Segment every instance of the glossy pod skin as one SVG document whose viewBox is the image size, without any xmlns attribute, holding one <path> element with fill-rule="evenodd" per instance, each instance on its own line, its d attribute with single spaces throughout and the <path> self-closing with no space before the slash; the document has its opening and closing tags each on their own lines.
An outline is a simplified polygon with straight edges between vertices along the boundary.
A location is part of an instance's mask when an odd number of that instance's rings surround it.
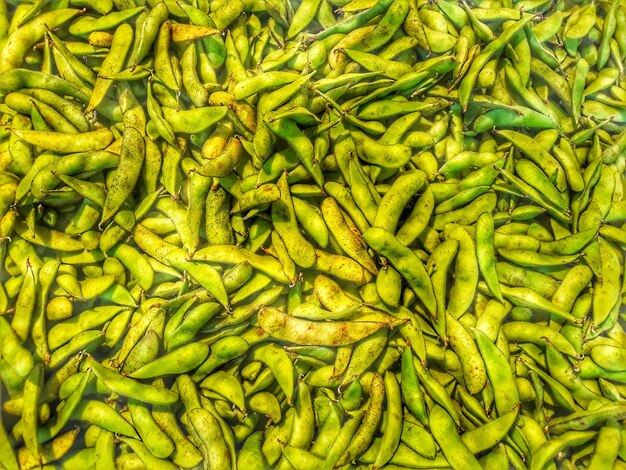
<svg viewBox="0 0 626 470">
<path fill-rule="evenodd" d="M 626 468 L 626 336 L 625 332 L 626 160 L 626 5 L 621 0 L 503 0 L 463 2 L 452 0 L 98 0 L 0 2 L 0 468 L 314 469 L 499 468 L 531 469 Z"/>
</svg>

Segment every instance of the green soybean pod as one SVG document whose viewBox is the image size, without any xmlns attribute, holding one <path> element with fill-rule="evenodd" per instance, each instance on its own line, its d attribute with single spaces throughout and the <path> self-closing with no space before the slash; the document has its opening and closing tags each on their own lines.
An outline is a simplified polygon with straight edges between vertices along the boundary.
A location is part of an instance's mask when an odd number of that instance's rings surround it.
<svg viewBox="0 0 626 470">
<path fill-rule="evenodd" d="M 512 306 L 508 301 L 501 302 L 494 300 L 490 300 L 479 317 L 476 323 L 475 328 L 479 330 L 493 342 L 495 342 L 498 336 L 502 322 L 511 310 Z"/>
<path fill-rule="evenodd" d="M 611 420 L 599 430 L 593 456 L 588 468 L 591 470 L 599 470 L 605 468 L 612 468 L 618 456 L 622 437 L 620 432 L 621 427 L 616 420 Z"/>
<path fill-rule="evenodd" d="M 520 159 L 516 164 L 515 169 L 520 178 L 540 192 L 544 198 L 557 207 L 563 210 L 567 209 L 567 201 L 564 196 L 552 183 L 539 166 L 527 159 Z"/>
<path fill-rule="evenodd" d="M 503 300 L 500 290 L 499 282 L 496 267 L 496 259 L 493 247 L 494 233 L 494 222 L 493 217 L 490 213 L 486 212 L 480 215 L 476 223 L 476 255 L 479 267 L 484 279 L 493 295 L 502 302 Z"/>
<path fill-rule="evenodd" d="M 489 191 L 491 187 L 485 186 L 478 186 L 463 190 L 454 196 L 438 204 L 435 210 L 435 215 L 443 214 L 462 208 L 462 212 L 469 211 L 473 211 L 475 204 L 471 204 L 479 196 Z M 445 218 L 440 217 L 439 220 L 443 219 L 445 222 Z M 451 217 L 449 215 L 445 217 Z M 438 229 L 442 227 L 437 227 Z"/>
<path fill-rule="evenodd" d="M 170 462 L 156 457 L 151 453 L 143 442 L 139 440 L 127 437 L 120 437 L 120 440 L 133 450 L 140 458 L 142 463 L 147 467 L 154 468 L 160 470 L 173 470 L 177 468 L 177 466 Z"/>
<path fill-rule="evenodd" d="M 373 18 L 385 11 L 391 4 L 393 0 L 379 0 L 376 4 L 366 10 L 363 11 L 358 14 L 345 18 L 334 25 L 324 30 L 315 37 L 318 39 L 322 39 L 336 33 L 348 33 L 362 25 L 367 23 Z"/>
<path fill-rule="evenodd" d="M 219 420 L 209 411 L 203 408 L 196 408 L 188 411 L 191 434 L 196 441 L 200 443 L 200 449 L 204 456 L 205 460 L 209 462 L 211 467 L 221 469 L 231 468 L 231 457 Z"/>
<path fill-rule="evenodd" d="M 143 10 L 143 7 L 128 8 L 115 12 L 111 12 L 112 5 L 109 3 L 105 9 L 99 4 L 95 1 L 94 10 L 110 10 L 107 12 L 98 11 L 103 15 L 98 17 L 85 16 L 80 18 L 72 23 L 69 28 L 69 32 L 73 35 L 78 36 L 86 36 L 95 31 L 99 32 L 115 28 L 123 22 L 129 20 Z M 74 3 L 82 3 L 80 2 L 71 2 Z"/>
<path fill-rule="evenodd" d="M 373 227 L 364 231 L 363 236 L 368 245 L 383 256 L 385 256 L 407 281 L 409 285 L 424 304 L 430 314 L 434 316 L 436 313 L 436 302 L 431 281 L 422 263 L 416 255 L 408 248 L 400 243 L 394 235 L 385 229 L 378 227 Z"/>
<path fill-rule="evenodd" d="M 478 329 L 474 329 L 473 331 L 479 351 L 483 358 L 488 376 L 494 390 L 494 397 L 497 411 L 501 417 L 516 407 L 519 401 L 519 394 L 507 358 L 491 340 L 488 336 Z"/>
<path fill-rule="evenodd" d="M 114 81 L 104 77 L 120 72 L 124 67 L 125 60 L 132 44 L 133 34 L 133 29 L 128 23 L 122 23 L 116 30 L 113 37 L 113 41 L 110 47 L 109 53 L 105 59 L 99 71 L 99 75 L 95 82 L 93 91 L 84 113 L 90 112 L 99 106 Z"/>
<path fill-rule="evenodd" d="M 575 155 L 572 155 L 573 152 L 569 151 L 570 149 L 566 146 L 564 150 L 558 147 L 553 147 L 553 152 L 556 158 L 562 166 L 566 174 L 569 185 L 572 191 L 579 192 L 584 190 L 585 186 L 579 162 Z"/>
<path fill-rule="evenodd" d="M 191 342 L 197 333 L 213 316 L 217 314 L 220 309 L 220 304 L 213 302 L 207 302 L 199 305 L 188 312 L 171 334 L 166 342 L 167 351 L 170 352 Z"/>
<path fill-rule="evenodd" d="M 104 470 L 116 465 L 115 460 L 115 435 L 109 431 L 101 429 L 96 440 L 95 449 L 96 457 L 95 470 Z"/>
<path fill-rule="evenodd" d="M 87 372 L 82 378 L 77 386 L 66 400 L 63 409 L 52 419 L 42 426 L 37 427 L 37 441 L 41 444 L 51 441 L 58 435 L 68 422 L 81 401 L 84 391 L 92 377 L 91 373 Z"/>
<path fill-rule="evenodd" d="M 379 374 L 374 373 L 370 387 L 370 401 L 363 417 L 363 419 L 358 429 L 352 438 L 350 444 L 335 465 L 340 466 L 344 465 L 363 453 L 370 444 L 382 417 L 382 408 L 385 395 L 385 387 L 383 378 Z"/>
<path fill-rule="evenodd" d="M 404 173 L 395 180 L 392 186 L 380 202 L 373 225 L 379 227 L 385 228 L 391 232 L 395 232 L 402 210 L 413 196 L 416 193 L 423 187 L 426 182 L 426 176 L 421 170 L 416 170 Z"/>
<path fill-rule="evenodd" d="M 367 251 L 357 228 L 352 229 L 351 225 L 354 226 L 348 216 L 343 213 L 339 205 L 334 198 L 326 198 L 320 204 L 323 217 L 328 228 L 334 239 L 344 252 L 366 269 L 373 274 L 377 274 L 378 270 L 376 265 Z"/>
<path fill-rule="evenodd" d="M 244 10 L 246 5 L 243 1 L 239 0 L 235 2 L 222 4 L 217 10 L 211 12 L 210 17 L 213 21 L 218 29 L 224 30 L 235 20 L 241 15 Z"/>
<path fill-rule="evenodd" d="M 437 309 L 436 314 L 433 318 L 433 325 L 442 342 L 447 345 L 446 310 L 446 297 L 448 282 L 448 271 L 457 253 L 459 244 L 457 240 L 453 239 L 448 239 L 440 244 L 433 250 L 426 266 L 427 271 L 431 277 L 434 295 L 437 303 Z"/>
<path fill-rule="evenodd" d="M 288 445 L 283 448 L 283 455 L 291 466 L 295 465 L 303 470 L 314 470 L 320 468 L 324 461 L 307 450 L 301 449 Z"/>
<path fill-rule="evenodd" d="M 434 405 L 429 414 L 429 423 L 431 431 L 434 437 L 451 466 L 455 469 L 481 469 L 482 467 L 478 461 L 463 442 L 456 429 L 455 422 L 445 409 L 438 405 Z"/>
<path fill-rule="evenodd" d="M 318 208 L 299 198 L 292 197 L 296 217 L 298 221 L 307 234 L 318 244 L 320 248 L 326 248 L 329 242 L 329 235 L 328 228 L 324 222 L 321 212 Z"/>
<path fill-rule="evenodd" d="M 15 451 L 13 448 L 12 442 L 6 430 L 4 423 L 0 421 L 0 451 L 3 457 L 3 465 L 9 470 L 16 470 L 20 468 L 16 456 Z"/>
<path fill-rule="evenodd" d="M 599 395 L 590 390 L 582 381 L 571 365 L 568 359 L 547 341 L 546 350 L 546 360 L 550 374 L 557 381 L 566 387 L 571 393 L 576 402 L 586 406 L 593 400 L 600 400 Z"/>
<path fill-rule="evenodd" d="M 36 16 L 35 18 L 18 28 L 9 35 L 0 54 L 0 72 L 4 72 L 21 66 L 29 49 L 42 39 L 47 30 L 51 30 L 61 26 L 79 14 L 80 10 L 67 8 L 46 12 Z"/>
<path fill-rule="evenodd" d="M 131 246 L 126 244 L 118 244 L 110 253 L 122 262 L 126 268 L 128 268 L 132 275 L 136 279 L 143 290 L 148 291 L 152 287 L 154 276 L 154 270 L 142 255 L 135 249 Z"/>
<path fill-rule="evenodd" d="M 149 363 L 129 374 L 130 377 L 141 379 L 156 377 L 162 375 L 185 373 L 196 368 L 205 360 L 209 353 L 209 346 L 200 342 L 195 342 L 181 347 L 168 354 L 161 357 Z"/>
<path fill-rule="evenodd" d="M 32 456 L 25 447 L 20 448 L 17 454 L 20 468 L 47 468 L 42 465 L 53 463 L 66 456 L 74 444 L 80 429 L 76 428 L 58 436 L 48 443 L 42 445 L 41 456 Z"/>
<path fill-rule="evenodd" d="M 466 110 L 470 96 L 480 72 L 493 56 L 495 54 L 506 46 L 516 33 L 522 30 L 532 19 L 532 14 L 517 21 L 505 28 L 502 34 L 495 40 L 491 41 L 473 61 L 468 72 L 461 82 L 459 88 L 459 98 L 462 105 Z"/>
<path fill-rule="evenodd" d="M 487 372 L 484 360 L 481 357 L 476 343 L 467 329 L 457 320 L 452 315 L 448 313 L 446 319 L 448 338 L 451 347 L 456 353 L 460 361 L 467 389 L 473 394 L 480 392 L 484 387 L 487 381 Z"/>
<path fill-rule="evenodd" d="M 1 345 L 0 349 L 3 358 L 9 359 L 14 370 L 21 377 L 27 377 L 33 368 L 35 364 L 32 356 L 28 350 L 22 346 L 20 340 L 12 329 L 8 322 L 4 317 L 0 317 L 0 333 Z"/>
<path fill-rule="evenodd" d="M 169 53 L 171 33 L 171 20 L 165 20 L 160 26 L 156 37 L 153 49 L 154 63 L 155 74 L 164 86 L 177 93 L 180 92 L 180 78 L 175 71 L 177 67 L 174 64 Z"/>
<path fill-rule="evenodd" d="M 261 256 L 246 249 L 231 245 L 220 244 L 211 246 L 198 251 L 194 255 L 194 259 L 216 263 L 223 264 L 235 265 L 242 262 L 247 261 L 257 270 L 278 281 L 283 283 L 288 284 L 289 280 L 285 275 L 282 269 L 282 265 L 274 258 L 269 256 Z"/>
<path fill-rule="evenodd" d="M 295 401 L 295 411 L 291 433 L 287 444 L 295 448 L 309 448 L 313 439 L 315 432 L 315 418 L 310 386 L 301 380 L 298 384 L 298 388 Z"/>
<path fill-rule="evenodd" d="M 155 98 L 154 93 L 155 86 L 152 79 L 149 79 L 147 87 L 147 96 L 146 101 L 148 114 L 152 123 L 152 130 L 149 135 L 154 139 L 158 135 L 171 145 L 176 145 L 176 137 L 170 124 L 165 120 L 162 109 L 157 99 Z M 149 131 L 150 126 L 148 126 Z"/>
<path fill-rule="evenodd" d="M 56 349 L 68 342 L 77 334 L 84 330 L 97 328 L 112 319 L 124 309 L 122 306 L 114 305 L 100 306 L 85 310 L 78 315 L 58 323 L 51 328 L 48 335 L 48 341 L 51 349 Z"/>
<path fill-rule="evenodd" d="M 144 384 L 107 369 L 94 360 L 90 355 L 87 360 L 89 366 L 94 372 L 94 374 L 112 390 L 122 395 L 139 400 L 145 403 L 149 403 L 159 405 L 168 405 L 174 403 L 178 400 L 178 394 L 170 390 L 164 389 L 159 389 L 150 385 Z"/>
<path fill-rule="evenodd" d="M 138 65 L 146 56 L 150 51 L 158 33 L 159 27 L 168 17 L 169 11 L 164 2 L 159 2 L 151 9 L 146 11 L 139 15 L 136 21 L 136 32 L 131 53 L 127 63 L 128 68 Z"/>
<path fill-rule="evenodd" d="M 387 401 L 386 420 L 386 425 L 379 451 L 374 464 L 377 467 L 381 467 L 391 460 L 400 442 L 402 430 L 402 397 L 399 384 L 394 373 L 386 371 L 384 377 L 385 389 L 385 393 Z"/>
<path fill-rule="evenodd" d="M 621 269 L 618 256 L 618 251 L 601 237 L 599 237 L 599 244 L 601 264 L 602 282 L 594 282 L 593 303 L 593 315 L 595 324 L 600 324 L 608 318 L 613 308 L 619 301 L 619 294 L 620 290 L 619 279 Z"/>
<path fill-rule="evenodd" d="M 33 268 L 28 263 L 25 277 L 16 300 L 15 310 L 11 324 L 12 329 L 22 342 L 26 340 L 30 335 L 30 331 L 33 320 L 33 315 L 35 311 L 36 301 L 36 292 L 39 287 L 38 277 Z"/>
<path fill-rule="evenodd" d="M 324 188 L 330 196 L 334 197 L 341 206 L 355 223 L 361 232 L 364 232 L 370 225 L 367 219 L 361 210 L 357 205 L 350 190 L 341 184 L 333 182 L 329 182 L 324 185 Z"/>
<path fill-rule="evenodd" d="M 102 212 L 101 225 L 110 220 L 121 207 L 131 193 L 139 179 L 141 169 L 145 156 L 145 142 L 143 137 L 137 129 L 130 127 L 125 127 L 119 163 L 108 191 Z"/>
<path fill-rule="evenodd" d="M 453 317 L 458 319 L 471 306 L 476 291 L 476 287 L 478 280 L 479 267 L 476 255 L 475 243 L 466 231 L 458 224 L 446 224 L 444 231 L 444 235 L 448 238 L 455 239 L 460 243 L 455 265 L 455 281 L 451 289 L 449 302 L 447 307 L 448 311 Z"/>
<path fill-rule="evenodd" d="M 96 130 L 79 134 L 44 131 L 26 130 L 14 128 L 12 131 L 17 137 L 33 145 L 49 150 L 65 154 L 102 150 L 108 146 L 113 140 L 113 133 L 108 129 L 104 127 Z"/>
<path fill-rule="evenodd" d="M 589 65 L 585 59 L 581 58 L 577 63 L 571 90 L 572 94 L 571 98 L 573 115 L 576 122 L 580 119 L 581 107 L 584 97 L 584 92 L 586 77 L 589 71 Z"/>
<path fill-rule="evenodd" d="M 507 413 L 489 422 L 469 431 L 464 432 L 461 437 L 466 446 L 475 454 L 477 454 L 492 447 L 504 439 L 513 426 L 518 416 L 516 410 Z"/>
<path fill-rule="evenodd" d="M 308 25 L 315 17 L 320 4 L 322 0 L 306 0 L 299 5 L 292 19 L 287 32 L 287 39 L 290 39 L 296 36 L 304 29 L 308 26 Z"/>
<path fill-rule="evenodd" d="M 24 404 L 22 414 L 22 419 L 23 437 L 25 445 L 31 455 L 36 456 L 40 455 L 40 447 L 37 438 L 38 412 L 38 405 L 39 399 L 43 385 L 44 374 L 44 369 L 43 364 L 38 364 L 33 369 L 27 378 L 24 387 Z"/>
<path fill-rule="evenodd" d="M 7 6 L 5 1 L 0 3 L 0 45 L 4 46 L 4 44 L 8 36 L 10 28 L 9 18 L 8 15 Z"/>
<path fill-rule="evenodd" d="M 387 332 L 384 330 L 380 330 L 355 344 L 353 348 L 343 348 L 342 351 L 348 351 L 347 358 L 348 362 L 345 368 L 344 376 L 341 382 L 341 386 L 344 386 L 355 378 L 359 376 L 370 368 L 377 358 L 381 356 L 384 350 L 387 339 Z M 338 363 L 341 359 L 342 354 L 338 352 L 335 364 L 335 369 L 338 369 Z"/>
<path fill-rule="evenodd" d="M 278 423 L 282 420 L 280 405 L 274 395 L 266 391 L 261 391 L 251 396 L 248 400 L 248 409 L 266 416 L 274 423 Z"/>
<path fill-rule="evenodd" d="M 214 187 L 208 192 L 206 203 L 206 214 L 205 218 L 207 226 L 206 230 L 207 238 L 209 245 L 231 245 L 234 241 L 234 236 L 229 216 L 230 208 L 230 199 L 228 193 L 221 187 Z"/>
<path fill-rule="evenodd" d="M 35 318 L 34 317 L 31 333 L 32 339 L 35 344 L 38 356 L 45 361 L 49 360 L 50 353 L 48 344 L 46 318 L 49 305 L 48 298 L 50 289 L 55 280 L 59 268 L 60 262 L 56 260 L 48 260 L 42 267 L 39 272 L 39 291 L 37 294 L 37 308 Z M 68 304 L 62 303 L 65 308 Z"/>
<path fill-rule="evenodd" d="M 261 448 L 262 455 L 265 460 L 272 465 L 281 457 L 282 444 L 288 440 L 293 421 L 294 413 L 293 408 L 288 410 L 282 422 L 270 429 L 265 438 Z"/>
<path fill-rule="evenodd" d="M 348 180 L 350 183 L 352 196 L 360 209 L 367 218 L 369 222 L 373 222 L 376 216 L 376 206 L 380 203 L 380 199 L 372 187 L 372 181 L 365 173 L 362 167 L 357 160 L 351 159 L 348 163 Z"/>
<path fill-rule="evenodd" d="M 286 396 L 289 403 L 293 403 L 293 396 L 296 379 L 296 372 L 293 364 L 286 351 L 274 344 L 268 344 L 255 348 L 252 352 L 250 358 L 253 360 L 257 360 L 267 365 L 279 386 Z M 250 390 L 248 394 L 252 393 Z"/>
<path fill-rule="evenodd" d="M 158 425 L 174 442 L 175 446 L 175 450 L 172 456 L 172 461 L 178 466 L 187 468 L 200 463 L 202 460 L 202 455 L 195 445 L 191 443 L 187 436 L 181 431 L 175 415 L 169 406 L 152 406 L 152 416 Z"/>
<path fill-rule="evenodd" d="M 400 302 L 402 291 L 402 278 L 396 269 L 388 265 L 385 269 L 379 269 L 376 279 L 376 286 L 377 292 L 381 300 L 387 305 L 393 307 L 397 307 Z"/>
<path fill-rule="evenodd" d="M 288 143 L 290 147 L 294 149 L 303 165 L 318 186 L 322 187 L 324 183 L 324 179 L 321 167 L 315 159 L 315 150 L 313 145 L 309 139 L 298 126 L 295 120 L 288 118 L 283 118 L 268 125 L 270 130 Z"/>
<path fill-rule="evenodd" d="M 570 269 L 556 291 L 553 295 L 551 300 L 556 306 L 570 312 L 574 305 L 574 303 L 584 288 L 588 285 L 592 278 L 593 274 L 590 268 L 585 265 L 577 265 Z"/>
<path fill-rule="evenodd" d="M 516 131 L 502 130 L 498 130 L 497 134 L 502 136 L 513 144 L 517 148 L 529 159 L 542 169 L 549 178 L 556 178 L 556 187 L 559 191 L 564 190 L 567 186 L 565 175 L 557 160 L 553 157 L 542 147 L 537 144 L 532 138 Z"/>
<path fill-rule="evenodd" d="M 571 343 L 560 333 L 540 324 L 520 321 L 506 322 L 502 325 L 504 333 L 509 340 L 521 343 L 532 343 L 542 347 L 546 344 L 543 338 L 547 337 L 554 346 L 563 353 L 573 358 L 579 357 Z"/>
<path fill-rule="evenodd" d="M 351 344 L 371 335 L 382 328 L 389 326 L 388 324 L 371 321 L 354 321 L 314 322 L 290 317 L 277 309 L 265 306 L 258 314 L 258 319 L 262 328 L 271 336 L 304 345 L 339 346 Z M 349 333 L 345 334 L 346 329 Z"/>
<path fill-rule="evenodd" d="M 125 373 L 133 372 L 154 360 L 158 355 L 161 348 L 162 341 L 157 332 L 153 328 L 149 328 L 133 348 L 123 364 L 122 371 Z"/>
<path fill-rule="evenodd" d="M 586 443 L 597 435 L 597 431 L 570 431 L 561 435 L 554 439 L 550 439 L 539 447 L 531 457 L 530 466 L 530 470 L 539 470 L 549 463 L 561 451 L 571 446 L 577 446 Z"/>
<path fill-rule="evenodd" d="M 169 457 L 175 450 L 174 444 L 167 434 L 159 427 L 153 417 L 149 408 L 143 403 L 133 400 L 129 400 L 128 406 L 133 424 L 138 434 L 150 452 L 156 457 L 164 459 Z"/>
<path fill-rule="evenodd" d="M 368 163 L 392 169 L 402 167 L 408 163 L 412 155 L 411 148 L 403 144 L 383 145 L 372 139 L 360 132 L 352 132 L 352 137 L 354 138 L 360 158 Z"/>
<path fill-rule="evenodd" d="M 504 262 L 496 262 L 496 268 L 500 282 L 505 285 L 513 287 L 522 287 L 531 288 L 538 294 L 549 299 L 557 290 L 560 284 L 556 280 L 542 273 L 520 267 Z"/>
<path fill-rule="evenodd" d="M 610 371 L 618 371 L 623 370 L 623 367 L 626 362 L 626 353 L 622 347 L 606 344 L 608 345 L 598 345 L 591 348 L 591 357 L 598 366 Z"/>
<path fill-rule="evenodd" d="M 281 199 L 273 203 L 271 208 L 272 220 L 275 229 L 285 242 L 290 256 L 296 264 L 304 268 L 310 267 L 316 262 L 316 257 L 314 249 L 310 242 L 301 236 L 298 226 L 294 207 L 289 187 L 287 183 L 287 176 L 284 174 L 278 181 L 277 185 L 280 191 Z"/>
<path fill-rule="evenodd" d="M 254 431 L 245 441 L 238 454 L 237 461 L 237 468 L 246 468 L 252 470 L 262 470 L 267 468 L 267 462 L 261 450 L 261 444 L 263 437 L 263 431 Z"/>
<path fill-rule="evenodd" d="M 430 185 L 423 192 L 417 200 L 414 207 L 409 216 L 397 231 L 396 236 L 400 242 L 407 246 L 411 245 L 425 230 L 435 207 L 435 201 Z"/>
</svg>

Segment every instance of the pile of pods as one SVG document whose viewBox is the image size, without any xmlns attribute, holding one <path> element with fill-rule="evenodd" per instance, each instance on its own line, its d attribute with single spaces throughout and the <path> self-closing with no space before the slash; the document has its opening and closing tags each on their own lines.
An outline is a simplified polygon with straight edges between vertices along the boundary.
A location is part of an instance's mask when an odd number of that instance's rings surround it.
<svg viewBox="0 0 626 470">
<path fill-rule="evenodd" d="M 315 470 L 383 468 L 524 469 L 626 469 L 626 344 L 624 302 L 626 119 L 626 3 L 622 0 L 147 0 L 0 0 L 0 468 L 126 469 Z"/>
</svg>

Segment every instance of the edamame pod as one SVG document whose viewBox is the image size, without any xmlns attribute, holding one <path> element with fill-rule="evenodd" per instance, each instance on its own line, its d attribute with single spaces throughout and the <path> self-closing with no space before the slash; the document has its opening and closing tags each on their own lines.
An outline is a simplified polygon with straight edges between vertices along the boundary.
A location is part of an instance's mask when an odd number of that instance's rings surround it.
<svg viewBox="0 0 626 470">
<path fill-rule="evenodd" d="M 178 399 L 178 394 L 166 389 L 159 389 L 153 386 L 144 384 L 125 377 L 113 371 L 107 369 L 98 363 L 89 355 L 87 361 L 88 365 L 95 375 L 112 390 L 117 392 L 130 398 L 134 398 L 145 403 L 149 403 L 159 405 L 167 405 L 175 403 Z"/>
<path fill-rule="evenodd" d="M 396 269 L 407 281 L 410 286 L 426 307 L 428 312 L 432 315 L 436 315 L 436 304 L 432 284 L 422 263 L 412 251 L 403 245 L 388 231 L 382 228 L 376 227 L 372 227 L 364 232 L 363 236 L 368 245 L 387 258 Z"/>
<path fill-rule="evenodd" d="M 205 343 L 196 342 L 181 347 L 170 353 L 159 358 L 149 363 L 129 374 L 130 377 L 140 379 L 151 378 L 162 375 L 185 373 L 194 369 L 204 361 L 209 353 L 209 348 Z"/>
<path fill-rule="evenodd" d="M 415 193 L 417 193 L 424 185 L 426 181 L 426 175 L 417 169 L 416 171 L 405 173 L 398 178 L 380 202 L 373 225 L 387 230 L 394 233 L 402 210 Z"/>
<path fill-rule="evenodd" d="M 314 322 L 290 317 L 276 308 L 266 307 L 261 309 L 258 315 L 258 319 L 261 326 L 270 336 L 298 344 L 325 346 L 340 346 L 354 343 L 390 325 L 384 323 L 367 321 L 359 321 L 347 322 L 343 321 L 329 322 Z"/>
<path fill-rule="evenodd" d="M 480 464 L 461 439 L 456 430 L 455 423 L 447 412 L 440 405 L 434 405 L 429 414 L 429 423 L 433 436 L 441 448 L 448 461 L 453 468 L 473 468 L 478 469 L 482 468 Z"/>
<path fill-rule="evenodd" d="M 52 151 L 63 154 L 69 154 L 73 153 L 104 150 L 113 140 L 113 134 L 109 129 L 105 128 L 95 130 L 77 135 L 54 132 L 30 130 L 13 129 L 12 132 L 19 138 L 33 145 Z"/>
</svg>

